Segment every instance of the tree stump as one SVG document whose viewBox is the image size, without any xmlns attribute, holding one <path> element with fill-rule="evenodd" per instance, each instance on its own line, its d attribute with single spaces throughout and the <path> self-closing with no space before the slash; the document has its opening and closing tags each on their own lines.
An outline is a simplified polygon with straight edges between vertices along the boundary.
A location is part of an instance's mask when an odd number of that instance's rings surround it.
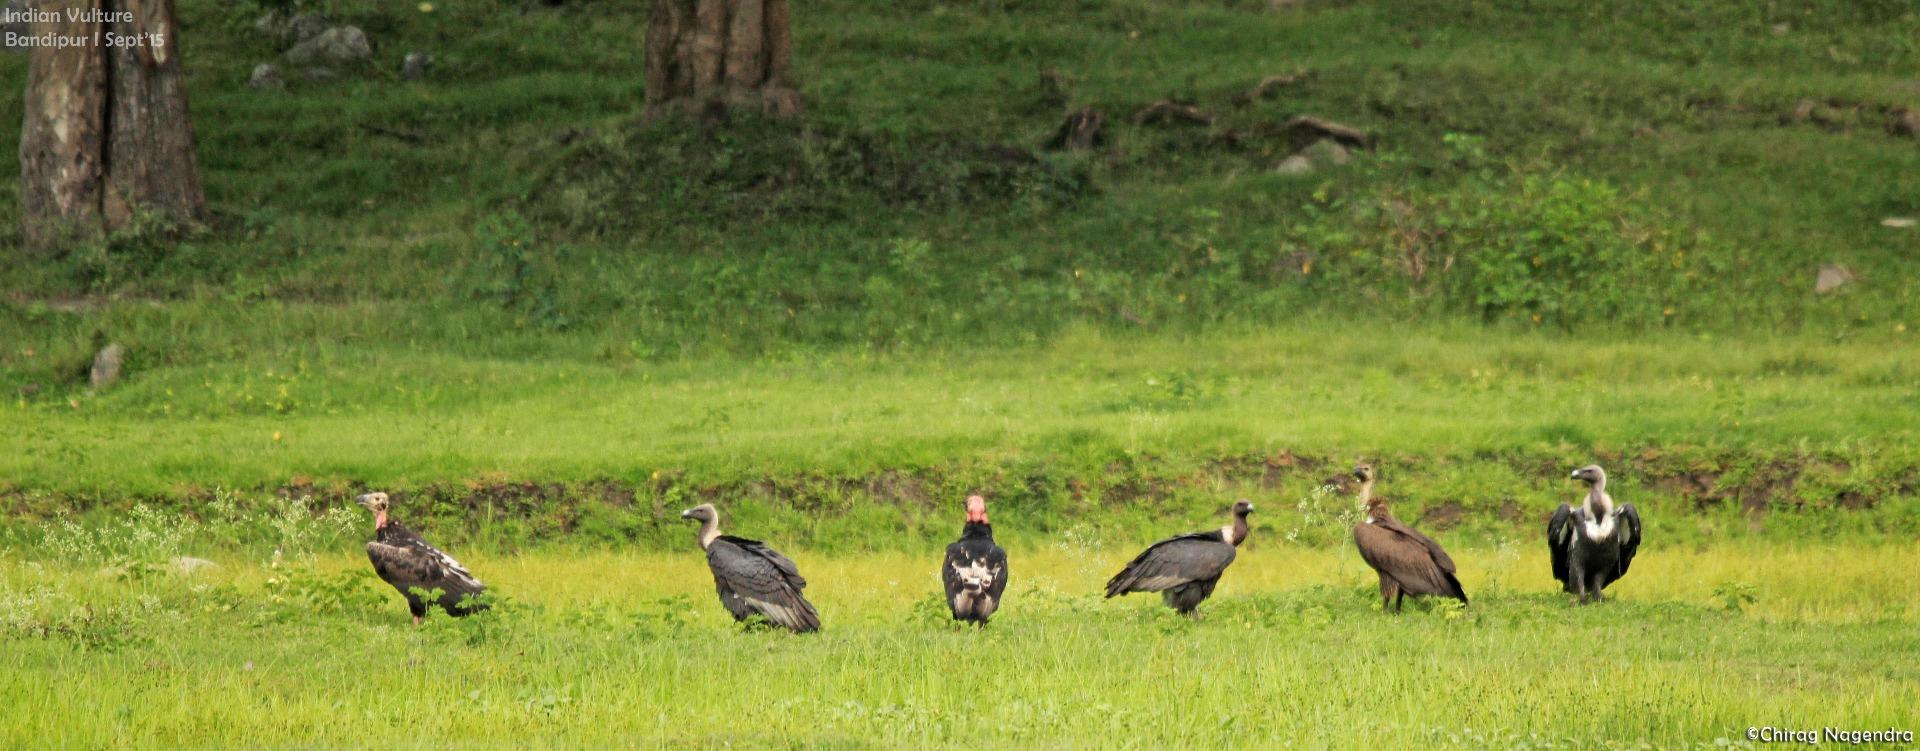
<svg viewBox="0 0 1920 751">
<path fill-rule="evenodd" d="M 787 78 L 792 52 L 787 0 L 652 0 L 645 44 L 646 66 L 646 108 L 649 118 L 677 110 L 718 117 L 736 109 L 752 109 L 787 118 L 802 111 L 802 100 Z"/>
<path fill-rule="evenodd" d="M 52 13 L 52 20 L 34 23 L 32 33 L 39 38 L 54 35 L 85 42 L 66 46 L 45 45 L 32 48 L 20 146 L 22 233 L 28 248 L 44 254 L 130 225 L 143 213 L 181 225 L 205 219 L 206 205 L 198 174 L 172 0 L 41 0 L 35 8 Z M 107 38 L 138 41 L 108 47 Z"/>
</svg>

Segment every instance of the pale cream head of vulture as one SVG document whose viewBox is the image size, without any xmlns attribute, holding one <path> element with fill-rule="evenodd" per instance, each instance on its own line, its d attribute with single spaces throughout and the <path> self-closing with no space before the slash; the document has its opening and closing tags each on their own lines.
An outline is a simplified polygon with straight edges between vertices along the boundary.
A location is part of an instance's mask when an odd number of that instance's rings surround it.
<svg viewBox="0 0 1920 751">
<path fill-rule="evenodd" d="M 683 511 L 680 517 L 700 522 L 701 526 L 698 539 L 699 543 L 703 549 L 709 546 L 715 538 L 719 537 L 718 522 L 719 514 L 716 508 L 711 504 L 703 504 Z"/>
<path fill-rule="evenodd" d="M 1606 477 L 1605 471 L 1599 465 L 1589 465 L 1573 471 L 1570 479 L 1582 481 L 1590 485 L 1597 485 L 1604 484 Z"/>
</svg>

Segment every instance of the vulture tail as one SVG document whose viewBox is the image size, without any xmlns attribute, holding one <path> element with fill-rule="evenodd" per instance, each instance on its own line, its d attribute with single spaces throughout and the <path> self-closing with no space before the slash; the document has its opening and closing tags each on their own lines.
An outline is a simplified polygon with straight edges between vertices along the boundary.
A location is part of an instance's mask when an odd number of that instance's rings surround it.
<svg viewBox="0 0 1920 751">
<path fill-rule="evenodd" d="M 1451 572 L 1446 572 L 1442 572 L 1446 582 L 1450 588 L 1449 596 L 1457 598 L 1463 605 L 1468 604 L 1469 600 L 1455 574 Z"/>
</svg>

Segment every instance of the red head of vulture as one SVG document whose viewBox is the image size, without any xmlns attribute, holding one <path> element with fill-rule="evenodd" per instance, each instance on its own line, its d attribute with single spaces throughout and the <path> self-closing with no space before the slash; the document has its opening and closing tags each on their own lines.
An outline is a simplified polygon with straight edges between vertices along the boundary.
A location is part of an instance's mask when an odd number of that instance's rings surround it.
<svg viewBox="0 0 1920 751">
<path fill-rule="evenodd" d="M 1394 612 L 1400 611 L 1405 595 L 1436 595 L 1454 598 L 1465 604 L 1468 600 L 1458 579 L 1454 562 L 1437 542 L 1393 517 L 1385 501 L 1371 496 L 1376 474 L 1372 465 L 1362 463 L 1354 468 L 1353 475 L 1360 483 L 1360 499 L 1365 508 L 1365 518 L 1354 527 L 1354 541 L 1363 559 L 1377 572 L 1384 611 L 1390 604 Z"/>
<path fill-rule="evenodd" d="M 966 499 L 966 521 L 959 539 L 948 546 L 941 573 L 947 601 L 956 620 L 985 625 L 999 605 L 1007 583 L 1007 561 L 1005 551 L 995 543 L 983 496 L 973 495 Z"/>
<path fill-rule="evenodd" d="M 1180 535 L 1157 542 L 1141 553 L 1107 583 L 1106 597 L 1110 598 L 1133 592 L 1161 592 L 1166 604 L 1183 614 L 1190 615 L 1210 595 L 1222 574 L 1235 558 L 1237 546 L 1246 540 L 1249 532 L 1247 518 L 1254 506 L 1243 498 L 1232 506 L 1233 523 L 1221 528 Z"/>
<path fill-rule="evenodd" d="M 719 513 L 710 503 L 683 511 L 682 518 L 699 521 L 698 543 L 705 552 L 720 601 L 738 622 L 757 614 L 779 626 L 798 632 L 817 631 L 821 624 L 817 612 L 801 593 L 807 583 L 799 573 L 794 562 L 759 541 L 721 534 L 718 523 Z"/>
<path fill-rule="evenodd" d="M 1615 505 L 1606 489 L 1607 475 L 1600 466 L 1590 465 L 1573 471 L 1570 479 L 1587 483 L 1590 488 L 1578 507 L 1561 504 L 1548 522 L 1548 539 L 1554 577 L 1563 584 L 1564 591 L 1575 594 L 1580 602 L 1600 601 L 1604 588 L 1625 575 L 1641 541 L 1641 518 L 1632 503 Z"/>
<path fill-rule="evenodd" d="M 464 602 L 467 597 L 484 593 L 485 586 L 456 560 L 432 546 L 389 515 L 390 505 L 388 494 L 380 491 L 357 496 L 358 503 L 372 512 L 375 518 L 376 540 L 366 545 L 367 554 L 378 576 L 405 596 L 414 624 L 418 625 L 427 611 L 427 605 L 419 593 L 438 590 L 440 594 L 436 603 L 450 615 L 459 616 L 486 609 L 485 604 Z"/>
</svg>

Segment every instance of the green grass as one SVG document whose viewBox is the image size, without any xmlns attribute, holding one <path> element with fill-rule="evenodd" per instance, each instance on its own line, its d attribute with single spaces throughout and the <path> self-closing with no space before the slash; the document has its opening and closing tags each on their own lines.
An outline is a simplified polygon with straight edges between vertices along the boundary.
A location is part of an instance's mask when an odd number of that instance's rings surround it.
<svg viewBox="0 0 1920 751">
<path fill-rule="evenodd" d="M 1052 542 L 1012 550 L 1013 581 L 1002 615 L 984 632 L 951 629 L 937 612 L 932 552 L 834 557 L 795 552 L 827 628 L 817 636 L 738 632 L 714 601 L 703 563 L 689 541 L 672 554 L 463 555 L 507 601 L 486 617 L 408 628 L 404 605 L 353 556 L 329 553 L 297 566 L 226 557 L 196 576 L 152 573 L 130 582 L 87 566 L 9 557 L 0 561 L 1 742 L 10 747 L 710 747 L 717 744 L 811 748 L 1012 745 L 1056 747 L 1367 747 L 1410 742 L 1436 747 L 1689 748 L 1744 741 L 1747 726 L 1909 728 L 1920 674 L 1896 657 L 1917 649 L 1911 547 L 1729 546 L 1643 555 L 1607 605 L 1576 608 L 1554 593 L 1533 540 L 1455 551 L 1474 604 L 1465 610 L 1418 606 L 1395 618 L 1374 610 L 1370 576 L 1351 550 L 1308 549 L 1255 537 L 1194 624 L 1144 597 L 1100 601 L 1099 585 L 1132 551 Z M 1749 584 L 1741 612 L 1726 609 L 1728 582 Z"/>
</svg>

